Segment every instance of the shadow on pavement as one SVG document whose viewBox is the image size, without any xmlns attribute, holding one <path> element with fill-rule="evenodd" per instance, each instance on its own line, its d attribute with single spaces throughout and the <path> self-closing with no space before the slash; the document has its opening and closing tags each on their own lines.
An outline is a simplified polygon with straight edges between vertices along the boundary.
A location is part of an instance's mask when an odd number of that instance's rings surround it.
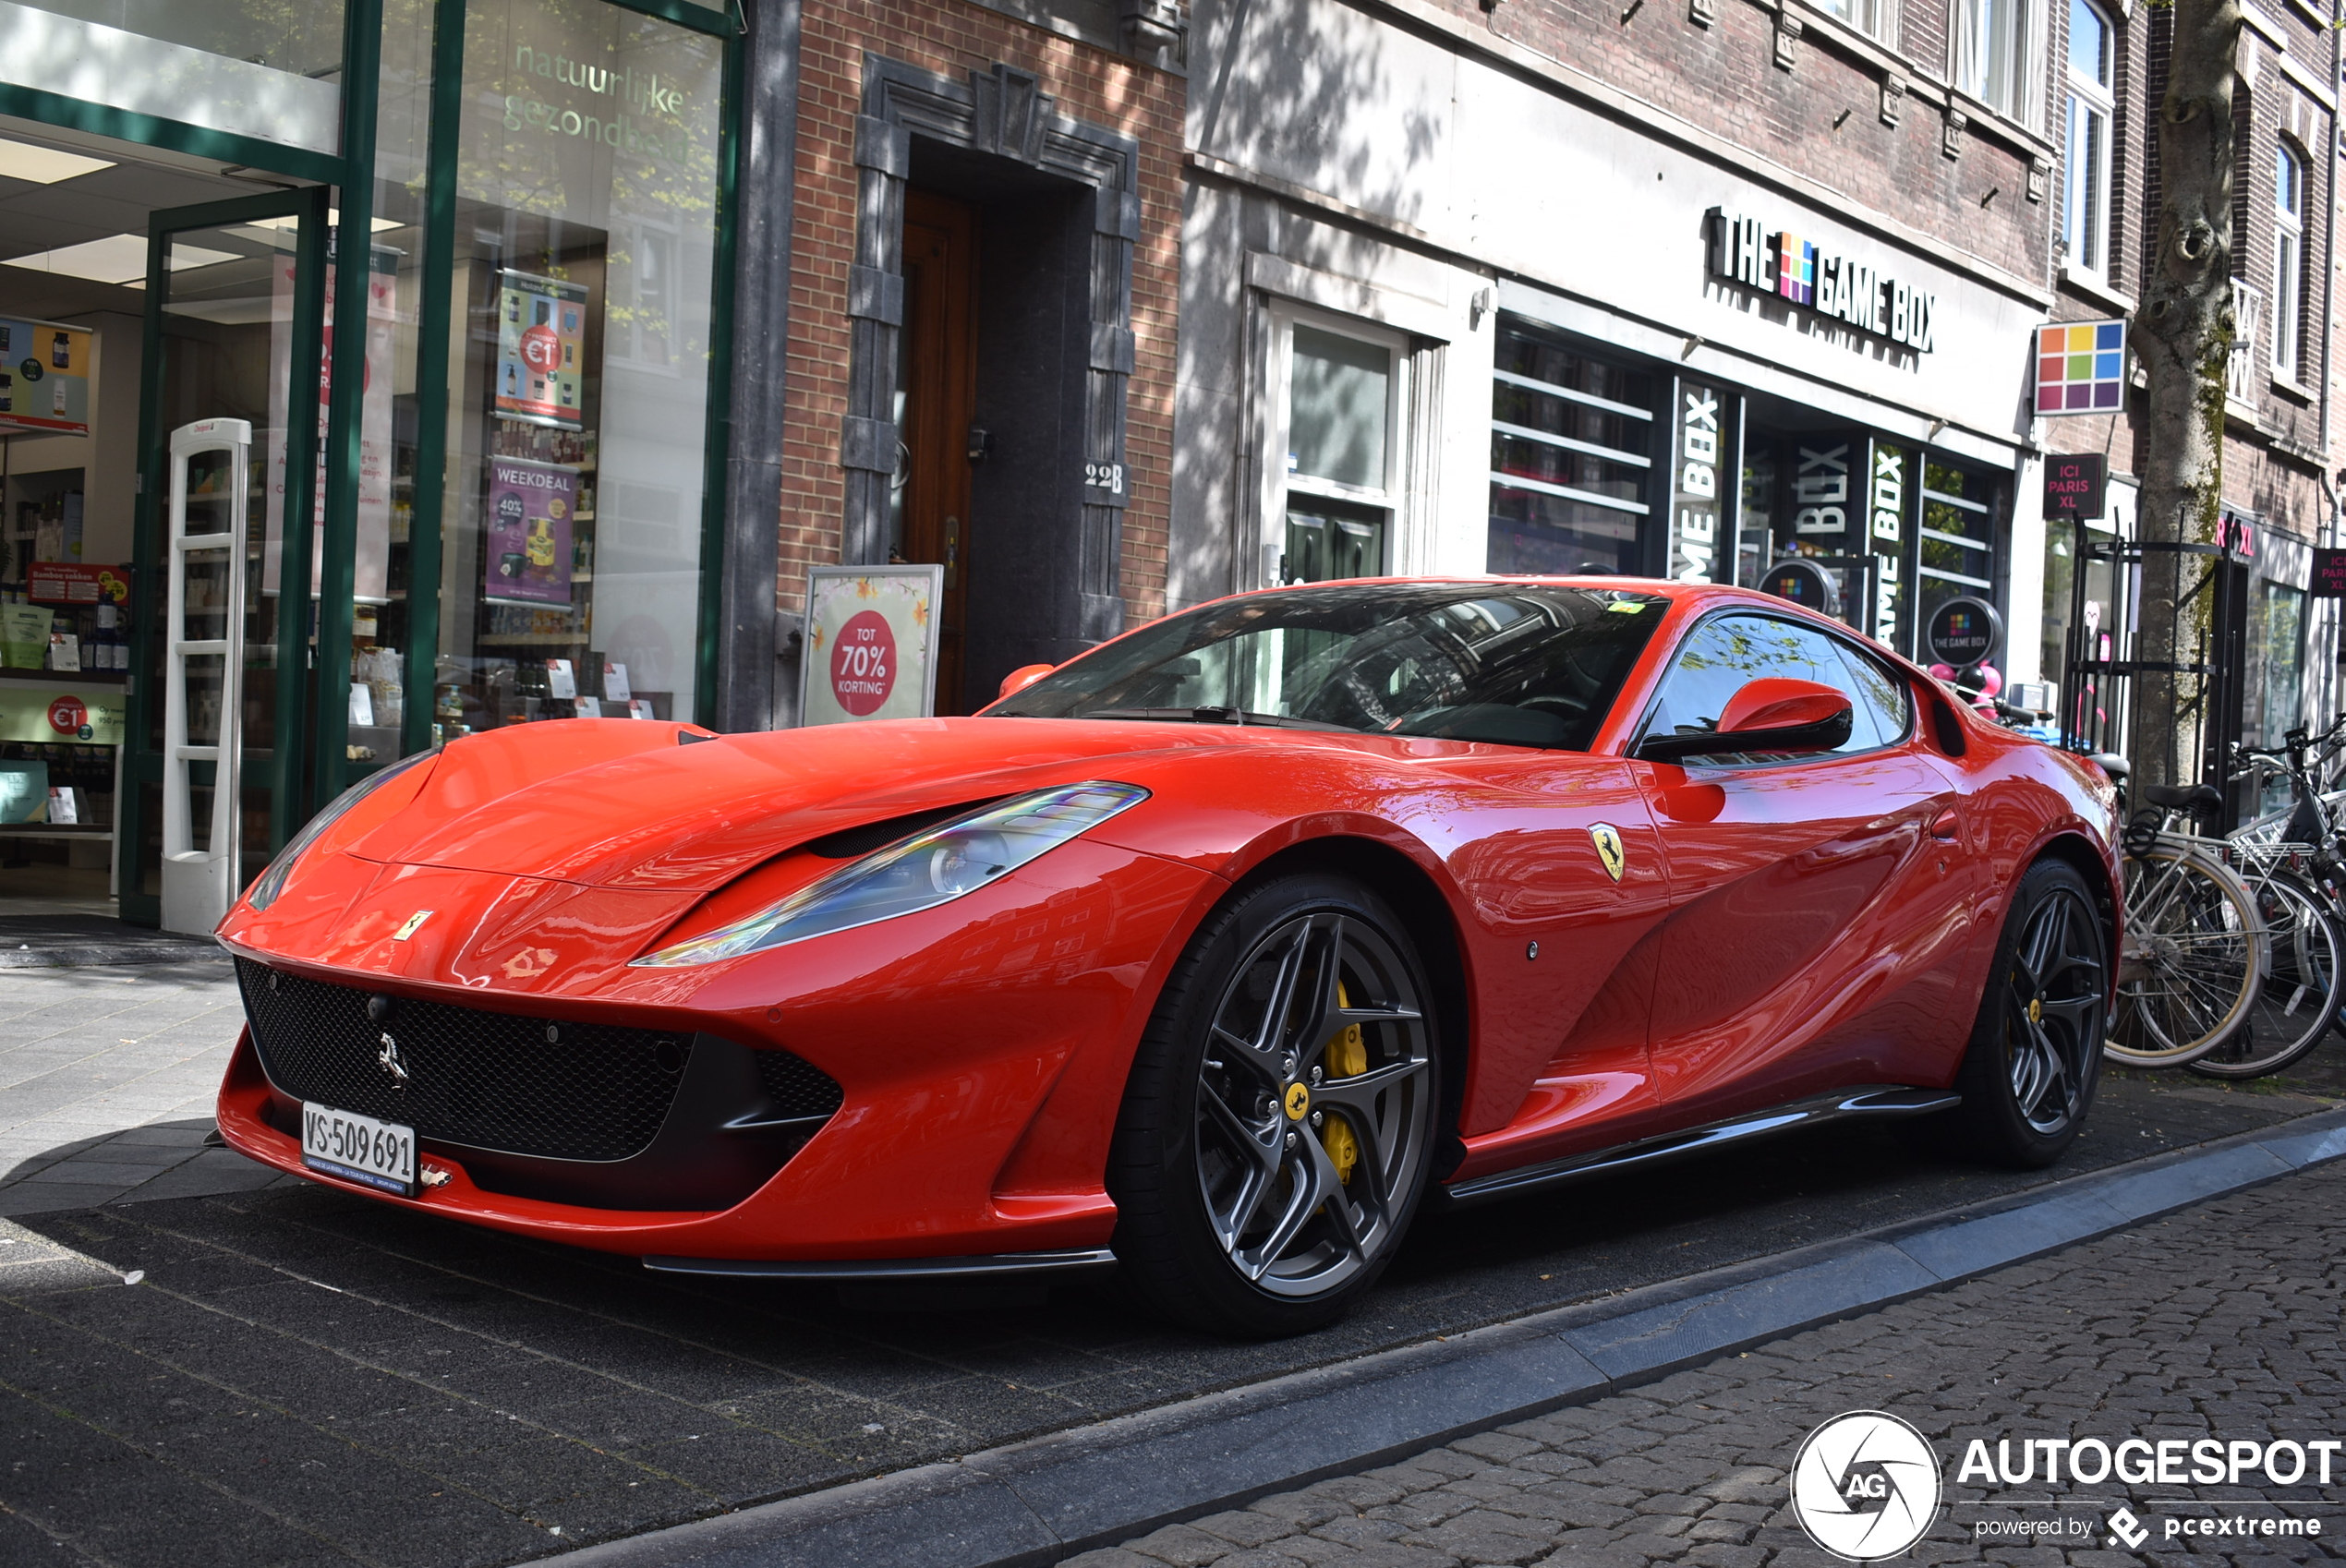
<svg viewBox="0 0 2346 1568">
<path fill-rule="evenodd" d="M 167 933 L 94 914 L 0 915 L 0 968 L 79 968 L 102 966 L 197 963 L 219 966 L 224 973 L 228 955 L 209 937 Z"/>
<path fill-rule="evenodd" d="M 504 1237 L 302 1182 L 225 1195 L 126 1201 L 0 1224 L 0 1421 L 32 1462 L 0 1471 L 0 1559 L 11 1555 L 10 1530 L 36 1529 L 127 1567 L 303 1561 L 345 1551 L 386 1564 L 501 1563 L 791 1494 L 1861 1231 L 2278 1122 L 2324 1107 L 2313 1099 L 2113 1078 L 2082 1143 L 2055 1172 L 2014 1175 L 1951 1164 L 1893 1128 L 1833 1129 L 1421 1224 L 1365 1309 L 1327 1332 L 1273 1345 L 1233 1345 L 1164 1327 L 1121 1301 L 1111 1285 L 1064 1287 L 1018 1304 L 973 1297 L 949 1310 L 895 1311 L 868 1293 L 849 1306 L 826 1288 L 651 1276 L 632 1260 Z"/>
<path fill-rule="evenodd" d="M 248 1191 L 289 1180 L 219 1144 L 209 1116 L 152 1123 L 63 1143 L 0 1168 L 0 1217 L 15 1217 L 120 1202 L 213 1196 Z"/>
</svg>

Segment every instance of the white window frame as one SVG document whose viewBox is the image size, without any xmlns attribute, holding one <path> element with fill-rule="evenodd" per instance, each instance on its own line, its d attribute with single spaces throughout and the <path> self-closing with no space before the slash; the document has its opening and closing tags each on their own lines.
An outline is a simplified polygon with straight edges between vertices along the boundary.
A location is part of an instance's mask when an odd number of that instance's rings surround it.
<svg viewBox="0 0 2346 1568">
<path fill-rule="evenodd" d="M 1900 0 L 1814 0 L 1820 8 L 1893 51 L 1899 46 Z"/>
<path fill-rule="evenodd" d="M 2293 383 L 2298 379 L 2302 350 L 2302 314 L 2304 282 L 2304 207 L 2310 163 L 2283 139 L 2276 139 L 2274 161 L 2275 196 L 2273 293 L 2271 302 L 2271 365 L 2275 375 Z M 2280 181 L 2284 172 L 2290 174 L 2296 204 L 2293 211 L 2281 202 Z"/>
<path fill-rule="evenodd" d="M 2080 68 L 2074 30 L 2067 65 L 2067 110 L 2064 138 L 2063 239 L 2068 242 L 2067 268 L 2096 282 L 2107 282 L 2110 256 L 2112 133 L 2114 123 L 2114 88 L 2090 71 Z M 2112 75 L 2117 32 L 2110 15 L 2093 0 L 2074 0 L 2093 13 L 2103 27 L 2104 51 L 2098 66 Z M 2100 154 L 2098 167 L 2081 157 L 2080 124 L 2098 123 Z M 2089 202 L 2090 213 L 2080 210 Z"/>
<path fill-rule="evenodd" d="M 1996 113 L 2034 130 L 2039 122 L 2040 83 L 2044 63 L 2042 6 L 2034 0 L 1955 0 L 1950 13 L 1950 74 L 1955 86 Z M 1991 63 L 1999 42 L 1991 26 L 1997 18 L 2008 17 L 2012 54 L 2008 98 L 2001 100 L 1990 92 Z"/>
<path fill-rule="evenodd" d="M 1264 313 L 1268 333 L 1263 416 L 1260 580 L 1264 585 L 1277 585 L 1286 542 L 1288 501 L 1291 492 L 1381 509 L 1387 516 L 1383 573 L 1397 573 L 1410 557 L 1405 534 L 1415 526 L 1409 474 L 1415 440 L 1412 393 L 1417 379 L 1410 334 L 1358 318 L 1313 308 L 1273 296 Z M 1288 471 L 1294 331 L 1299 324 L 1385 349 L 1390 356 L 1385 451 L 1385 482 L 1382 488 L 1359 487 Z"/>
</svg>

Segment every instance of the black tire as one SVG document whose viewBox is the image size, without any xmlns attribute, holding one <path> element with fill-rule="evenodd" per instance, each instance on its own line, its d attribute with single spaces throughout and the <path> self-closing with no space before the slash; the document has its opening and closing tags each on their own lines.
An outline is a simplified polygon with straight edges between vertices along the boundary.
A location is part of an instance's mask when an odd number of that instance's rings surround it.
<svg viewBox="0 0 2346 1568">
<path fill-rule="evenodd" d="M 2066 863 L 2048 860 L 2032 866 L 2020 881 L 1997 947 L 1970 1042 L 1954 1086 L 1964 1099 L 1944 1128 L 1954 1151 L 1985 1163 L 2022 1169 L 2044 1168 L 2058 1160 L 2081 1131 L 2098 1086 L 2108 1013 L 2109 928 L 2100 905 L 2081 875 Z"/>
<path fill-rule="evenodd" d="M 1106 1181 L 1119 1211 L 1113 1244 L 1127 1285 L 1148 1308 L 1180 1323 L 1239 1338 L 1273 1338 L 1311 1331 L 1338 1319 L 1371 1288 L 1396 1251 L 1423 1195 L 1433 1156 L 1442 1085 L 1427 974 L 1402 924 L 1373 892 L 1346 877 L 1307 872 L 1241 888 L 1208 918 L 1171 973 L 1137 1052 L 1112 1146 Z"/>
<path fill-rule="evenodd" d="M 2281 872 L 2264 874 L 2249 885 L 2267 938 L 2267 960 L 2259 994 L 2246 1019 L 2211 1050 L 2185 1065 L 2191 1073 L 2220 1080 L 2248 1080 L 2282 1071 L 2318 1046 L 2334 1022 L 2346 985 L 2346 943 L 2319 887 Z"/>
</svg>

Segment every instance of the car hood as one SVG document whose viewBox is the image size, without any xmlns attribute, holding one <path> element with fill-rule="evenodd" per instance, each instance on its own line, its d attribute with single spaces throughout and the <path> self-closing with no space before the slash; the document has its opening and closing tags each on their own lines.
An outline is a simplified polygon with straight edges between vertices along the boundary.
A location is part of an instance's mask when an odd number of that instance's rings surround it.
<svg viewBox="0 0 2346 1568">
<path fill-rule="evenodd" d="M 373 862 L 563 881 L 599 887 L 684 892 L 711 890 L 797 845 L 843 829 L 1066 782 L 1111 778 L 1144 786 L 1186 756 L 1231 747 L 1388 749 L 1378 738 L 1281 730 L 1154 723 L 967 718 L 871 722 L 721 737 L 610 758 L 543 777 L 516 777 L 528 754 L 520 744 L 451 745 L 410 804 L 345 846 L 345 852 Z"/>
</svg>

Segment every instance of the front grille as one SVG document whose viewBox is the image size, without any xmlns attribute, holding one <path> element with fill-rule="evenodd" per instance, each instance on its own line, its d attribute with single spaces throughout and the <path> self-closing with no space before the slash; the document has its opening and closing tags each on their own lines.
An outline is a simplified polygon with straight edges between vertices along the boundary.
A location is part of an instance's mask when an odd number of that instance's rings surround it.
<svg viewBox="0 0 2346 1568">
<path fill-rule="evenodd" d="M 648 1147 L 671 1108 L 693 1048 L 692 1035 L 499 1013 L 399 997 L 384 1023 L 370 1020 L 367 990 L 302 979 L 239 957 L 236 974 L 267 1078 L 284 1093 L 415 1128 L 421 1139 L 539 1157 L 589 1161 L 625 1160 Z M 381 1063 L 381 1037 L 388 1031 L 410 1077 L 403 1088 Z M 792 1056 L 790 1060 L 827 1084 L 828 1078 Z"/>
<path fill-rule="evenodd" d="M 773 1104 L 773 1116 L 781 1118 L 828 1117 L 838 1111 L 843 1103 L 843 1090 L 838 1082 L 808 1062 L 786 1051 L 766 1050 L 756 1052 L 760 1084 Z"/>
</svg>

